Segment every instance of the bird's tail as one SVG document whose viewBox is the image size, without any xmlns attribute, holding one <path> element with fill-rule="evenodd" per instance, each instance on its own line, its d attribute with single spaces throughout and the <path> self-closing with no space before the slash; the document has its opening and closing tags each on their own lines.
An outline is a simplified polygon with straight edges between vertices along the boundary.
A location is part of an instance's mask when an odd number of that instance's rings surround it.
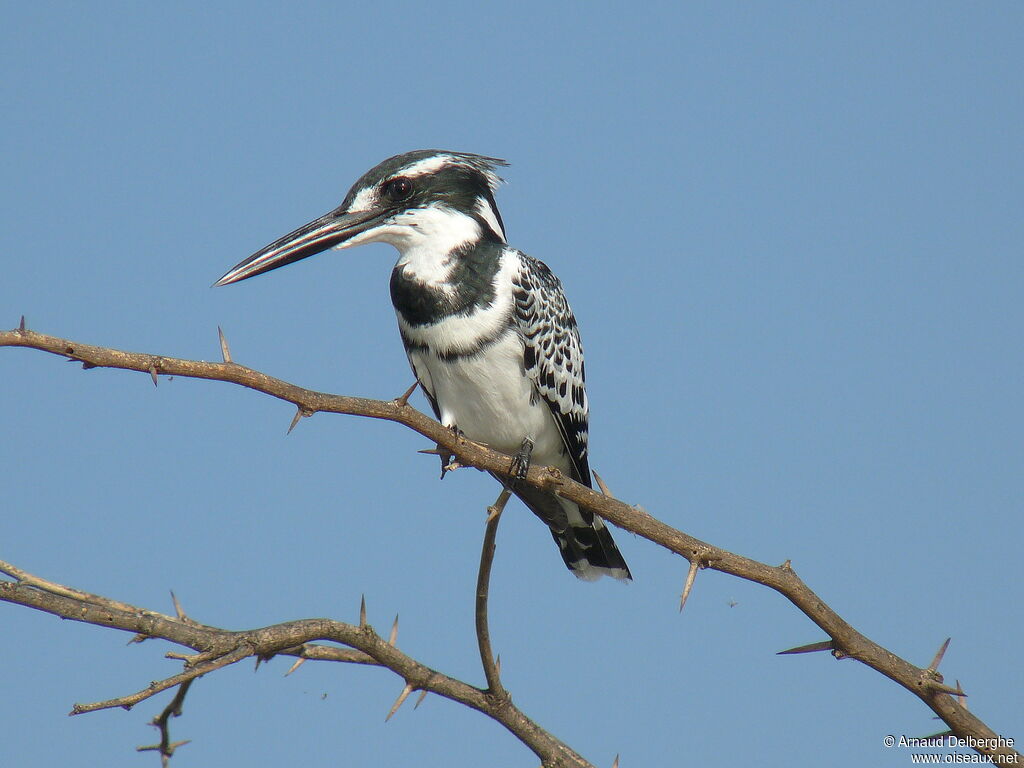
<svg viewBox="0 0 1024 768">
<path fill-rule="evenodd" d="M 516 488 L 516 493 L 530 509 L 548 525 L 567 567 L 578 578 L 592 582 L 604 575 L 623 581 L 631 580 L 632 576 L 608 529 L 600 518 L 579 509 L 576 504 L 531 487 Z"/>
<path fill-rule="evenodd" d="M 557 531 L 552 528 L 552 535 L 559 548 L 565 563 L 575 576 L 583 580 L 592 581 L 606 575 L 624 581 L 632 580 L 631 574 L 609 531 L 600 518 L 594 517 L 590 525 L 583 523 L 576 525 L 570 524 L 564 531 Z"/>
</svg>

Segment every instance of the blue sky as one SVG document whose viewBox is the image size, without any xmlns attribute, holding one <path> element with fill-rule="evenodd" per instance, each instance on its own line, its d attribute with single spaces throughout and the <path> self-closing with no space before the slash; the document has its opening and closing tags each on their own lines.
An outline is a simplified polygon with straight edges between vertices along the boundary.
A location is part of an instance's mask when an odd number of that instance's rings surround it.
<svg viewBox="0 0 1024 768">
<path fill-rule="evenodd" d="M 942 670 L 968 690 L 971 708 L 1000 734 L 1024 739 L 1020 551 L 1024 478 L 1022 198 L 1022 6 L 1013 2 L 540 4 L 434 4 L 7 4 L 0 38 L 3 78 L 0 321 L 91 343 L 184 357 L 217 359 L 217 325 L 224 327 L 236 360 L 310 388 L 391 399 L 412 383 L 387 296 L 393 251 L 382 245 L 325 255 L 234 287 L 209 288 L 230 265 L 339 202 L 353 181 L 385 156 L 435 146 L 510 159 L 499 200 L 511 243 L 548 263 L 562 278 L 584 333 L 591 408 L 592 463 L 618 496 L 715 545 L 775 564 L 789 558 L 806 582 L 856 627 L 897 654 L 924 665 L 947 635 L 954 638 Z M 42 576 L 157 610 L 170 610 L 169 588 L 197 620 L 237 629 L 320 615 L 354 622 L 364 592 L 371 622 L 384 632 L 400 613 L 400 646 L 427 664 L 480 685 L 471 604 L 485 507 L 497 492 L 490 478 L 466 469 L 439 482 L 424 440 L 395 425 L 318 414 L 286 437 L 291 407 L 228 385 L 91 370 L 30 350 L 0 350 L 0 464 L 4 469 L 0 556 Z M 917 699 L 857 663 L 773 654 L 823 635 L 782 598 L 764 588 L 704 570 L 684 614 L 675 611 L 686 563 L 624 532 L 616 533 L 636 583 L 577 583 L 564 568 L 544 528 L 518 503 L 503 520 L 493 578 L 492 635 L 507 686 L 522 709 L 599 765 L 667 766 L 718 763 L 907 766 L 909 751 L 882 747 L 885 734 L 927 735 L 941 729 Z M 286 679 L 287 659 L 254 670 L 248 662 L 198 682 L 172 734 L 192 740 L 173 765 L 332 763 L 532 766 L 533 756 L 492 722 L 434 697 L 383 722 L 403 684 L 387 671 L 311 663 Z M 71 703 L 120 696 L 177 671 L 160 643 L 125 646 L 126 636 L 3 605 L 0 763 L 25 767 L 61 764 L 156 765 L 133 747 L 155 740 L 146 722 L 166 701 L 69 719 Z"/>
</svg>

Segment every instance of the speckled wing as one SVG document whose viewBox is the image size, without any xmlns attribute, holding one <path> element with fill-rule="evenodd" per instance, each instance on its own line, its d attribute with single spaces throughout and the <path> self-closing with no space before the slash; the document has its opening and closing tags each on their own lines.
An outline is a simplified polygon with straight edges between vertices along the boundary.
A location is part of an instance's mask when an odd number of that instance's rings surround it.
<svg viewBox="0 0 1024 768">
<path fill-rule="evenodd" d="M 573 467 L 575 480 L 591 487 L 588 459 L 588 407 L 582 346 L 576 321 L 563 292 L 560 281 L 543 262 L 520 253 L 521 268 L 512 281 L 515 317 L 525 345 L 524 362 L 526 375 L 532 380 L 538 394 L 551 409 Z"/>
</svg>

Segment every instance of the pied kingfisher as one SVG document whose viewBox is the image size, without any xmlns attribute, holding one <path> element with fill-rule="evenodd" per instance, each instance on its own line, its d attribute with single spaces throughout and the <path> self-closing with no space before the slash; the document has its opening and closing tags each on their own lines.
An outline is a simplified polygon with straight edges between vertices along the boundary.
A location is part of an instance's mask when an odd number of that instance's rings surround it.
<svg viewBox="0 0 1024 768">
<path fill-rule="evenodd" d="M 531 461 L 557 468 L 579 482 L 591 486 L 588 462 L 588 411 L 582 346 L 576 322 L 558 280 L 544 263 L 508 246 L 493 193 L 501 180 L 495 170 L 506 162 L 474 154 L 424 149 L 395 156 L 372 168 L 357 181 L 338 208 L 268 245 L 231 269 L 215 285 L 237 282 L 333 248 L 344 248 L 381 241 L 395 246 L 400 254 L 391 276 L 390 290 L 402 340 L 412 368 L 439 422 L 471 439 L 515 456 L 513 467 L 522 476 Z M 593 580 L 605 574 L 626 581 L 631 573 L 602 521 L 573 503 L 519 482 L 509 487 L 549 527 L 568 568 L 580 579 Z"/>
</svg>

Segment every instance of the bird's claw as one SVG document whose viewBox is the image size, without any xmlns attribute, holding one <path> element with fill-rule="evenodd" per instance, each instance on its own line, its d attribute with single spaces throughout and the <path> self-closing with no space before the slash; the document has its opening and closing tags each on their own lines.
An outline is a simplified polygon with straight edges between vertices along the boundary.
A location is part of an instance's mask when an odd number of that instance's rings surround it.
<svg viewBox="0 0 1024 768">
<path fill-rule="evenodd" d="M 441 472 L 440 479 L 443 480 L 445 476 L 449 471 L 453 471 L 462 467 L 462 466 L 456 459 L 454 454 L 446 451 L 442 453 L 442 447 L 438 445 L 439 454 L 441 459 Z M 464 433 L 455 425 L 449 425 L 449 429 L 454 433 L 457 438 L 464 438 Z"/>
<path fill-rule="evenodd" d="M 521 482 L 526 479 L 530 465 L 534 443 L 530 438 L 524 438 L 519 451 L 513 455 L 510 467 L 510 473 L 514 482 Z"/>
</svg>

